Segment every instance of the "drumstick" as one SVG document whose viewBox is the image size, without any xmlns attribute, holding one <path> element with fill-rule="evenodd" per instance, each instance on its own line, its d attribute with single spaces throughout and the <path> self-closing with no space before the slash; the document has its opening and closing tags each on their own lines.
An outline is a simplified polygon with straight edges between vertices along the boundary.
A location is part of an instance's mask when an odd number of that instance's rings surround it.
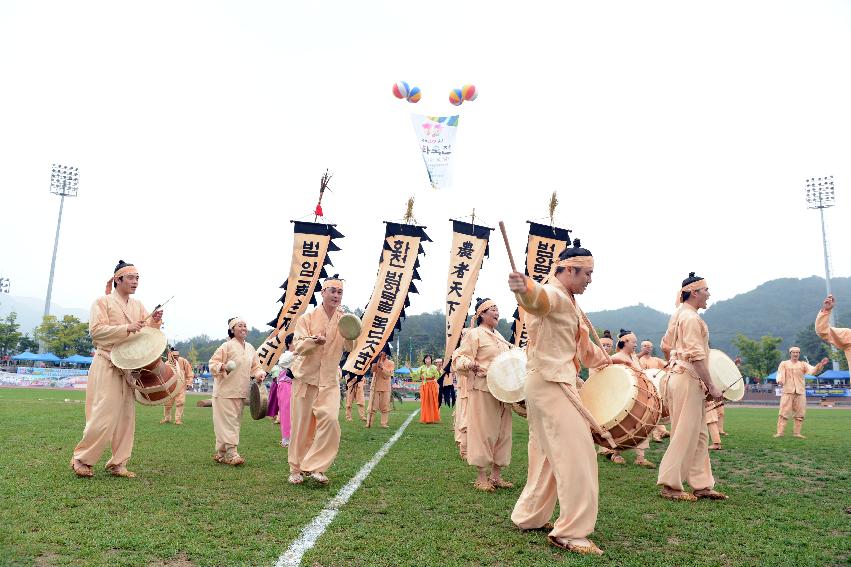
<svg viewBox="0 0 851 567">
<path fill-rule="evenodd" d="M 153 314 L 155 312 L 163 307 L 168 303 L 175 297 L 171 296 L 170 298 L 163 303 L 162 304 L 158 304 L 146 318 L 142 320 L 142 322 L 146 322 Z"/>
<path fill-rule="evenodd" d="M 506 249 L 509 257 L 512 272 L 517 272 L 517 270 L 511 249 L 509 243 L 505 226 L 503 221 L 499 221 L 499 225 L 503 238 Z"/>
</svg>

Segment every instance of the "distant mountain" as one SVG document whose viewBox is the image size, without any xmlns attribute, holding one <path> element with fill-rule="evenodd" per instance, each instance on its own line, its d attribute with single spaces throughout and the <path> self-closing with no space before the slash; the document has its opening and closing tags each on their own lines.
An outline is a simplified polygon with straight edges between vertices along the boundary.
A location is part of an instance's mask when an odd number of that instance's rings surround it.
<svg viewBox="0 0 851 567">
<path fill-rule="evenodd" d="M 703 316 L 709 327 L 712 346 L 733 355 L 738 354 L 732 342 L 738 332 L 754 339 L 767 335 L 782 337 L 781 350 L 785 350 L 794 343 L 799 332 L 806 327 L 812 327 L 825 295 L 824 278 L 811 277 L 803 279 L 786 278 L 769 281 L 750 291 L 712 305 Z M 620 327 L 634 331 L 640 340 L 648 338 L 658 346 L 667 326 L 669 315 L 640 304 L 620 309 L 588 313 L 589 318 L 597 328 L 608 328 L 615 336 Z M 837 326 L 851 326 L 851 278 L 832 278 L 831 283 L 833 292 L 839 302 Z"/>
<path fill-rule="evenodd" d="M 666 330 L 670 315 L 656 310 L 641 304 L 614 310 L 610 310 L 588 313 L 589 319 L 598 330 L 607 329 L 611 331 L 613 337 L 617 337 L 618 332 L 622 328 L 633 331 L 640 340 L 650 339 L 657 347 L 657 355 L 659 355 L 658 346 Z"/>
<path fill-rule="evenodd" d="M 0 317 L 4 317 L 13 311 L 17 313 L 17 321 L 21 326 L 21 333 L 31 333 L 34 328 L 41 324 L 44 308 L 44 300 L 40 299 L 24 297 L 17 297 L 12 295 L 2 294 L 0 298 Z M 61 318 L 65 315 L 74 315 L 82 321 L 89 321 L 89 310 L 77 308 L 67 308 L 51 303 L 51 314 Z"/>
</svg>

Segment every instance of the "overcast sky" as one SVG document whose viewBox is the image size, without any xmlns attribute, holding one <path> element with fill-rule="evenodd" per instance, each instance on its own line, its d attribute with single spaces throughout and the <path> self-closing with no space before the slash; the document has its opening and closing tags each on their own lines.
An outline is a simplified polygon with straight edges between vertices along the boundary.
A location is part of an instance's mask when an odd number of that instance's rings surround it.
<svg viewBox="0 0 851 567">
<path fill-rule="evenodd" d="M 803 182 L 810 176 L 835 175 L 838 205 L 827 213 L 834 276 L 851 276 L 849 206 L 851 131 L 851 3 L 838 1 L 622 2 L 427 2 L 51 2 L 6 0 L 0 4 L 0 186 L 3 214 L 0 275 L 11 278 L 14 296 L 45 297 L 59 200 L 48 192 L 52 162 L 80 167 L 79 197 L 66 201 L 53 293 L 55 304 L 87 308 L 100 293 L 119 258 L 137 264 L 142 276 L 137 297 L 149 307 L 175 294 L 165 316 L 170 339 L 224 334 L 227 318 L 239 314 L 261 329 L 277 312 L 280 287 L 289 269 L 293 219 L 310 219 L 324 168 L 335 174 L 323 210 L 345 236 L 331 260 L 348 282 L 343 303 L 363 307 L 373 286 L 385 220 L 399 220 L 408 197 L 416 197 L 415 215 L 431 237 L 409 313 L 443 309 L 452 218 L 468 217 L 474 206 L 478 220 L 494 227 L 505 220 L 516 256 L 522 257 L 529 220 L 546 221 L 549 194 L 558 190 L 557 224 L 574 230 L 596 257 L 594 282 L 580 302 L 588 312 L 642 303 L 670 313 L 679 282 L 692 270 L 708 278 L 715 301 L 742 293 L 771 278 L 824 275 L 818 212 L 807 210 Z M 429 187 L 408 113 L 451 115 L 448 91 L 465 83 L 478 86 L 479 100 L 461 105 L 453 188 L 436 192 Z M 475 294 L 495 298 L 506 316 L 515 308 L 505 280 L 510 266 L 497 231 Z M 390 86 L 399 79 L 421 87 L 424 96 L 416 106 L 394 98 Z"/>
</svg>

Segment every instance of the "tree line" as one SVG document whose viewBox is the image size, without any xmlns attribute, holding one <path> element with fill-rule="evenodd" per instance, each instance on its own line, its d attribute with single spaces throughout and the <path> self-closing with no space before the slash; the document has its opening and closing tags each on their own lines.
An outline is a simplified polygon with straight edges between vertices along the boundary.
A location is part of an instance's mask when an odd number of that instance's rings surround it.
<svg viewBox="0 0 851 567">
<path fill-rule="evenodd" d="M 93 347 L 87 324 L 72 315 L 65 315 L 60 319 L 52 315 L 45 316 L 32 335 L 21 333 L 16 313 L 12 312 L 0 321 L 0 355 L 12 355 L 27 351 L 36 351 L 42 341 L 48 350 L 63 358 L 76 354 L 91 356 Z M 391 342 L 392 355 L 398 367 L 405 365 L 412 367 L 420 365 L 425 355 L 430 354 L 435 358 L 443 356 L 445 347 L 445 314 L 439 310 L 433 312 L 407 316 Z M 786 350 L 790 345 L 781 345 L 783 339 L 768 334 L 757 339 L 738 333 L 733 343 L 743 361 L 742 371 L 748 376 L 763 377 L 775 371 L 781 360 L 786 359 Z M 815 332 L 811 323 L 798 331 L 795 344 L 800 347 L 802 359 L 815 363 L 825 357 L 838 360 L 842 369 L 847 369 L 847 361 L 840 351 L 830 348 Z M 213 337 L 203 334 L 173 344 L 193 366 L 206 364 L 226 337 Z M 270 331 L 251 327 L 246 340 L 256 348 L 266 339 Z M 501 318 L 497 329 L 507 340 L 511 334 L 511 322 Z M 851 320 L 851 311 L 839 319 L 846 321 Z M 354 313 L 361 317 L 362 311 L 355 308 Z"/>
</svg>

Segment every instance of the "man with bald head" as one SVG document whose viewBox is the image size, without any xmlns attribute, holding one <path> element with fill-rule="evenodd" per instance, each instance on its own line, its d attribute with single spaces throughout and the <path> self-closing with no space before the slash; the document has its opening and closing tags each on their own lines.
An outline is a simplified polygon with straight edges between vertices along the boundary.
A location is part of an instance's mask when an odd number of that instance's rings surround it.
<svg viewBox="0 0 851 567">
<path fill-rule="evenodd" d="M 642 370 L 652 370 L 650 369 L 660 370 L 665 369 L 668 364 L 664 359 L 653 356 L 653 352 L 654 346 L 652 342 L 648 340 L 641 341 L 641 349 L 637 356 Z M 664 424 L 658 423 L 651 433 L 651 439 L 655 442 L 662 442 L 662 439 L 670 436 L 669 432 Z M 663 392 L 659 392 L 661 398 Z M 666 400 L 662 399 L 663 405 Z"/>
</svg>

